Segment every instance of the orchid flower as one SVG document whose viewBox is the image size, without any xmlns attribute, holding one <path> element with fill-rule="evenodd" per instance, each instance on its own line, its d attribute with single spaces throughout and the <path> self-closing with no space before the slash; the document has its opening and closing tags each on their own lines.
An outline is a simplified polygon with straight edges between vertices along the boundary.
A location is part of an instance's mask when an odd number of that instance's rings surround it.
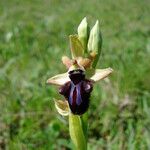
<svg viewBox="0 0 150 150">
<path fill-rule="evenodd" d="M 99 69 L 87 68 L 86 73 L 86 75 L 88 78 L 89 79 L 95 83 L 105 78 L 110 74 L 111 74 L 113 70 L 111 68 Z M 58 86 L 62 86 L 66 83 L 70 81 L 69 75 L 67 71 L 66 73 L 59 74 L 53 77 L 48 79 L 47 82 L 49 84 L 53 84 Z M 69 108 L 68 101 L 66 100 L 59 101 L 55 100 L 55 104 L 56 108 L 61 115 L 65 115 L 63 116 L 69 115 Z M 73 61 L 71 67 L 70 65 L 69 71 L 71 70 L 83 68 L 85 66 L 81 66 L 75 61 L 74 63 Z M 66 66 L 68 66 L 68 62 L 64 62 L 66 63 Z M 84 61 L 84 58 L 82 61 L 80 60 L 81 62 Z M 68 56 L 67 59 L 69 59 Z M 70 63 L 71 65 L 71 62 L 69 62 Z M 63 104 L 63 108 L 62 106 Z M 68 108 L 66 108 L 67 106 Z M 66 59 L 66 56 L 65 57 Z"/>
<path fill-rule="evenodd" d="M 77 149 L 83 150 L 87 150 L 87 144 L 85 136 L 86 132 L 85 131 L 84 125 L 87 124 L 86 112 L 88 108 L 89 103 L 90 93 L 92 92 L 93 86 L 95 83 L 105 78 L 112 73 L 113 70 L 111 68 L 99 69 L 95 69 L 98 60 L 100 55 L 102 43 L 102 39 L 99 27 L 99 23 L 98 20 L 89 33 L 89 28 L 85 17 L 81 22 L 78 28 L 78 35 L 69 35 L 70 42 L 70 46 L 72 58 L 65 56 L 62 57 L 62 63 L 66 66 L 67 70 L 65 73 L 62 73 L 48 79 L 46 84 L 51 84 L 59 86 L 59 93 L 65 96 L 64 100 L 55 100 L 55 106 L 57 110 L 61 115 L 65 116 L 69 116 L 69 122 L 70 134 L 73 141 Z"/>
</svg>

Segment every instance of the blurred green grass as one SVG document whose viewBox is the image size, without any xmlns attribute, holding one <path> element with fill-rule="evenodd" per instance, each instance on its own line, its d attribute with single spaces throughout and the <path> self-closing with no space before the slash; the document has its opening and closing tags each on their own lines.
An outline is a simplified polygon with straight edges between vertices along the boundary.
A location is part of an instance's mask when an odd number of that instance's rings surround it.
<svg viewBox="0 0 150 150">
<path fill-rule="evenodd" d="M 53 101 L 53 97 L 60 98 L 55 87 L 45 85 L 46 79 L 51 76 L 66 71 L 65 67 L 61 64 L 61 56 L 66 55 L 70 56 L 68 35 L 75 33 L 78 25 L 83 17 L 87 16 L 91 25 L 93 25 L 95 20 L 99 18 L 103 37 L 103 49 L 101 58 L 97 66 L 100 68 L 111 67 L 115 70 L 110 78 L 96 85 L 91 100 L 91 104 L 89 110 L 89 142 L 88 147 L 92 150 L 108 149 L 117 150 L 129 149 L 131 150 L 136 149 L 143 150 L 150 149 L 150 68 L 150 18 L 149 20 L 150 9 L 149 0 L 122 0 L 113 1 L 109 0 L 103 1 L 96 0 L 90 1 L 76 0 L 78 1 L 60 0 L 31 0 L 22 1 L 16 0 L 1 0 L 0 3 L 0 149 L 20 150 L 21 149 L 36 149 L 40 150 L 47 149 L 72 149 L 72 144 L 69 138 L 68 127 L 68 123 L 66 119 L 59 116 L 54 107 Z"/>
</svg>

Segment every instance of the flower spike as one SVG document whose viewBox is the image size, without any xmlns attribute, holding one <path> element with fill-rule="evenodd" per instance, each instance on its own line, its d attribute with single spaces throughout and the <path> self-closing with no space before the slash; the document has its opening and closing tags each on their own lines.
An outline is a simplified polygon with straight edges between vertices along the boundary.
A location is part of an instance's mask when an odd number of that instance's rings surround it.
<svg viewBox="0 0 150 150">
<path fill-rule="evenodd" d="M 64 95 L 65 100 L 54 100 L 56 109 L 61 115 L 65 116 L 69 116 L 69 130 L 71 138 L 77 149 L 82 149 L 86 150 L 87 148 L 87 119 L 88 117 L 86 112 L 87 112 L 90 102 L 90 98 L 93 87 L 95 83 L 105 78 L 113 72 L 113 69 L 109 68 L 101 69 L 95 69 L 97 63 L 100 55 L 102 44 L 102 37 L 100 31 L 99 25 L 99 21 L 97 21 L 91 30 L 89 35 L 88 25 L 86 17 L 84 18 L 78 27 L 78 35 L 71 35 L 69 36 L 72 59 L 71 59 L 66 56 L 62 56 L 62 63 L 66 66 L 67 70 L 66 73 L 60 74 L 57 75 L 48 79 L 46 83 L 60 86 L 58 91 L 63 97 Z"/>
</svg>

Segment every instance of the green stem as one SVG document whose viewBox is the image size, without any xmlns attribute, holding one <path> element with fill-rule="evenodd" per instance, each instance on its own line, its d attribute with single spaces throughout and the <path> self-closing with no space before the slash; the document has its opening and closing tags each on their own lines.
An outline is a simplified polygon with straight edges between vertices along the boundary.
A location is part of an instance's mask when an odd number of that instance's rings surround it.
<svg viewBox="0 0 150 150">
<path fill-rule="evenodd" d="M 87 142 L 87 138 L 88 124 L 87 120 L 88 118 L 88 113 L 87 112 L 85 113 L 81 116 L 82 125 L 83 131 Z"/>
<path fill-rule="evenodd" d="M 71 114 L 69 116 L 69 129 L 71 138 L 77 150 L 87 150 L 87 144 L 83 129 L 82 122 L 80 116 Z"/>
</svg>

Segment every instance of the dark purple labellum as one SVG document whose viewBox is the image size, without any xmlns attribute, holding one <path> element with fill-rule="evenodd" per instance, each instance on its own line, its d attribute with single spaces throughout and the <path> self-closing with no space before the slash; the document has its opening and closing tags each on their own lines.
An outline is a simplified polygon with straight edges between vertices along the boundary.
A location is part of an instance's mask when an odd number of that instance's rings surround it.
<svg viewBox="0 0 150 150">
<path fill-rule="evenodd" d="M 70 81 L 66 83 L 62 86 L 60 87 L 59 92 L 60 94 L 64 95 L 66 99 L 67 99 L 71 110 L 73 114 L 76 114 L 81 115 L 86 112 L 89 106 L 89 102 L 90 94 L 93 88 L 93 86 L 92 81 L 85 79 L 85 76 L 84 71 L 83 71 L 79 69 L 78 70 L 74 70 L 69 72 L 69 76 L 71 80 L 72 81 Z"/>
</svg>

